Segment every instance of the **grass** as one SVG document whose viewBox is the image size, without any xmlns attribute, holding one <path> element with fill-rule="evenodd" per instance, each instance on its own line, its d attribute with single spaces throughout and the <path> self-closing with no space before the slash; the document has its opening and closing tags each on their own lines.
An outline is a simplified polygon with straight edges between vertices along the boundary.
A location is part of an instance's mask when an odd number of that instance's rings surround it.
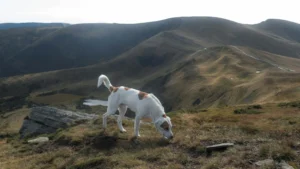
<svg viewBox="0 0 300 169">
<path fill-rule="evenodd" d="M 247 108 L 243 108 L 234 110 L 234 114 L 259 114 L 263 112 L 256 110 L 258 109 L 262 109 L 262 106 L 260 105 L 253 105 L 249 106 Z"/>
<path fill-rule="evenodd" d="M 281 107 L 293 107 L 300 108 L 300 101 L 296 101 L 292 102 L 287 102 L 279 103 L 278 106 Z"/>
<path fill-rule="evenodd" d="M 193 109 L 193 113 L 188 113 L 188 110 L 182 111 L 170 112 L 169 114 L 174 125 L 173 131 L 176 137 L 171 141 L 162 140 L 160 135 L 152 124 L 144 123 L 141 124 L 141 138 L 136 142 L 132 142 L 133 126 L 133 122 L 129 120 L 123 120 L 124 125 L 128 133 L 119 133 L 115 119 L 111 117 L 108 121 L 108 128 L 105 132 L 101 128 L 101 119 L 80 124 L 64 130 L 60 130 L 50 136 L 50 142 L 39 145 L 30 145 L 21 141 L 16 137 L 8 139 L 4 142 L 0 142 L 0 165 L 4 168 L 20 168 L 24 169 L 31 168 L 115 168 L 210 168 L 253 168 L 253 164 L 249 163 L 270 158 L 277 161 L 284 160 L 296 168 L 300 167 L 300 158 L 298 153 L 300 149 L 299 139 L 300 115 L 296 108 L 290 107 L 284 108 L 280 108 L 273 104 L 263 106 L 264 113 L 258 114 L 233 114 L 232 112 L 237 109 L 248 109 L 248 106 L 236 107 L 214 108 L 210 108 L 205 111 L 197 110 Z M 236 143 L 233 147 L 221 152 L 214 152 L 209 156 L 206 155 L 205 146 L 226 142 Z M 293 120 L 293 124 L 288 123 Z"/>
<path fill-rule="evenodd" d="M 234 114 L 259 114 L 263 112 L 261 112 L 256 110 L 250 109 L 236 109 L 235 111 L 234 109 Z"/>
</svg>

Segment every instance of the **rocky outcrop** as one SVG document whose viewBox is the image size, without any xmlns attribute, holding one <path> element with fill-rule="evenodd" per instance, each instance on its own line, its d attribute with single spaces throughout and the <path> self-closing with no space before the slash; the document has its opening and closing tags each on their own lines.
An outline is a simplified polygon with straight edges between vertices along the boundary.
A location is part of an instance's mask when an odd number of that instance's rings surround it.
<svg viewBox="0 0 300 169">
<path fill-rule="evenodd" d="M 42 143 L 50 141 L 49 140 L 49 138 L 47 137 L 39 137 L 37 138 L 26 141 L 29 143 L 32 144 Z"/>
<path fill-rule="evenodd" d="M 65 128 L 69 126 L 83 121 L 88 120 L 96 119 L 99 115 L 90 114 L 75 112 L 59 109 L 52 107 L 44 106 L 42 107 L 33 107 L 31 113 L 25 118 L 22 126 L 19 132 L 22 138 L 25 136 L 34 136 L 36 135 L 55 132 L 57 129 L 61 128 Z"/>
</svg>

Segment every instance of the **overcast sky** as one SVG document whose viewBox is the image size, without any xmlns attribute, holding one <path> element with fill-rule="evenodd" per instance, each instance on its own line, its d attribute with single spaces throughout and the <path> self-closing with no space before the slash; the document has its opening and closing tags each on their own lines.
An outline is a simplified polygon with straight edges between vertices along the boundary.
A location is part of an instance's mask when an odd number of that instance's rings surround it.
<svg viewBox="0 0 300 169">
<path fill-rule="evenodd" d="M 282 19 L 300 23 L 299 11 L 300 3 L 295 0 L 250 0 L 246 1 L 240 0 L 146 0 L 61 0 L 0 0 L 0 23 L 7 22 L 55 22 L 78 23 L 92 23 L 96 22 L 115 23 L 135 23 L 159 20 L 173 17 L 184 16 L 211 16 L 223 18 L 238 22 L 251 24 L 260 22 L 270 18 Z"/>
</svg>

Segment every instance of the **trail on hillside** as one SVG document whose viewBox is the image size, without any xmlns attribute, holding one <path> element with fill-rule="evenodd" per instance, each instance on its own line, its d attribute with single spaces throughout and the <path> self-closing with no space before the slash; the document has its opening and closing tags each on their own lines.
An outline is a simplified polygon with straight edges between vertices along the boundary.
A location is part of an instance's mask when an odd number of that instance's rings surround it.
<svg viewBox="0 0 300 169">
<path fill-rule="evenodd" d="M 236 46 L 231 46 L 243 54 L 256 60 L 269 64 L 281 70 L 289 72 L 295 72 L 295 70 L 290 69 L 279 65 L 268 61 L 267 60 L 263 60 L 259 58 L 252 55 L 248 54 L 244 51 Z"/>
</svg>

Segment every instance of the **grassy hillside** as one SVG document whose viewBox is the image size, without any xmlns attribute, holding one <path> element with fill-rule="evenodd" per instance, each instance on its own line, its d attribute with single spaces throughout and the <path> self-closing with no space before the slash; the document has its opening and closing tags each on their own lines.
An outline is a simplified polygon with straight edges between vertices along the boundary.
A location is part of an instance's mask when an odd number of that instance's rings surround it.
<svg viewBox="0 0 300 169">
<path fill-rule="evenodd" d="M 6 76 L 13 73 L 17 73 L 12 69 L 12 63 L 8 61 L 17 54 L 31 45 L 43 37 L 56 31 L 61 27 L 48 27 L 46 28 L 20 28 L 16 29 L 0 30 L 0 76 Z"/>
<path fill-rule="evenodd" d="M 24 75 L 2 79 L 0 87 L 0 97 L 17 96 L 30 96 L 30 98 L 35 98 L 37 94 L 47 92 L 74 94 L 83 97 L 94 97 L 106 99 L 109 92 L 103 87 L 96 89 L 97 77 L 101 74 L 107 74 L 113 85 L 118 86 L 123 85 L 139 89 L 147 92 L 151 92 L 160 98 L 168 111 L 191 107 L 210 107 L 240 104 L 267 103 L 285 101 L 292 101 L 298 99 L 300 95 L 299 91 L 300 81 L 299 76 L 300 66 L 300 60 L 253 49 L 233 46 L 225 46 L 208 48 L 192 53 L 193 46 L 188 40 L 180 46 L 175 47 L 176 43 L 161 43 L 160 47 L 153 50 L 154 43 L 151 41 L 155 41 L 166 34 L 161 34 L 144 42 L 121 56 L 106 63 L 80 68 L 42 73 Z M 178 50 L 183 52 L 174 56 L 172 53 Z M 143 53 L 150 53 L 151 58 L 156 58 L 153 60 L 149 60 L 149 56 Z M 170 41 L 177 36 L 170 36 Z M 144 50 L 139 50 L 142 45 Z"/>
<path fill-rule="evenodd" d="M 170 20 L 139 24 L 81 24 L 69 26 L 56 32 L 22 51 L 10 60 L 13 64 L 13 69 L 23 74 L 25 73 L 38 72 L 61 69 L 77 67 L 89 65 L 102 61 L 108 60 L 119 55 L 135 46 L 141 42 L 149 38 L 162 31 L 172 29 L 177 26 L 177 22 L 171 19 Z"/>
<path fill-rule="evenodd" d="M 151 58 L 155 64 L 162 61 L 161 59 L 166 60 L 173 55 L 181 55 L 186 54 L 186 50 L 196 52 L 197 50 L 209 47 L 233 45 L 248 47 L 290 57 L 299 58 L 300 44 L 296 40 L 291 43 L 291 37 L 297 37 L 295 24 L 282 24 L 287 28 L 282 28 L 286 34 L 279 33 L 281 31 L 270 30 L 268 33 L 263 26 L 265 24 L 255 25 L 244 25 L 223 19 L 210 17 L 183 17 L 181 18 L 174 18 L 155 22 L 136 24 L 85 24 L 71 25 L 45 37 L 21 51 L 19 51 L 8 61 L 10 64 L 9 71 L 1 76 L 7 76 L 21 74 L 42 72 L 47 71 L 85 66 L 97 63 L 105 62 L 123 55 L 128 55 L 128 51 L 132 49 L 141 51 L 142 54 L 149 58 L 143 61 L 147 61 Z M 167 52 L 168 56 L 163 55 L 159 58 L 152 59 L 153 52 L 161 54 Z M 172 49 L 172 54 L 168 51 L 170 46 L 180 49 Z M 152 47 L 151 49 L 145 48 L 145 42 Z M 270 31 L 275 35 L 277 36 L 270 36 Z M 162 46 L 167 47 L 166 51 Z M 159 51 L 154 50 L 159 49 Z"/>
<path fill-rule="evenodd" d="M 101 119 L 80 124 L 48 136 L 51 138 L 50 142 L 43 144 L 31 145 L 26 143 L 26 139 L 22 141 L 15 137 L 0 139 L 0 164 L 2 168 L 20 168 L 24 169 L 31 168 L 88 168 L 92 169 L 101 168 L 201 168 L 209 169 L 216 168 L 256 168 L 254 162 L 266 159 L 272 159 L 276 161 L 284 160 L 295 168 L 300 168 L 299 158 L 300 146 L 299 126 L 300 128 L 299 110 L 295 107 L 279 107 L 274 104 L 262 105 L 262 110 L 259 106 L 240 106 L 209 109 L 205 110 L 201 109 L 187 109 L 169 113 L 175 126 L 173 130 L 175 134 L 175 138 L 171 141 L 161 140 L 161 137 L 152 124 L 144 123 L 141 124 L 141 138 L 136 142 L 132 140 L 133 128 L 133 121 L 129 120 L 124 120 L 124 126 L 127 130 L 127 133 L 119 133 L 114 117 L 109 119 L 108 128 L 105 133 L 101 128 Z M 204 146 L 232 141 L 235 145 L 226 151 L 207 153 Z M 13 133 L 18 131 L 13 127 L 19 124 L 12 124 L 14 116 L 19 112 L 13 112 L 13 115 L 7 115 L 6 119 L 10 119 L 8 125 L 0 129 Z M 246 114 L 235 114 L 236 110 L 245 109 Z M 271 164 L 266 168 L 275 168 L 275 164 Z M 260 112 L 253 114 L 251 112 Z"/>
<path fill-rule="evenodd" d="M 255 25 L 252 26 L 255 27 L 261 30 L 268 32 L 272 36 L 279 39 L 282 38 L 284 38 L 291 41 L 293 43 L 299 43 L 300 41 L 300 26 L 299 24 L 283 20 L 275 19 L 270 19 Z"/>
</svg>

